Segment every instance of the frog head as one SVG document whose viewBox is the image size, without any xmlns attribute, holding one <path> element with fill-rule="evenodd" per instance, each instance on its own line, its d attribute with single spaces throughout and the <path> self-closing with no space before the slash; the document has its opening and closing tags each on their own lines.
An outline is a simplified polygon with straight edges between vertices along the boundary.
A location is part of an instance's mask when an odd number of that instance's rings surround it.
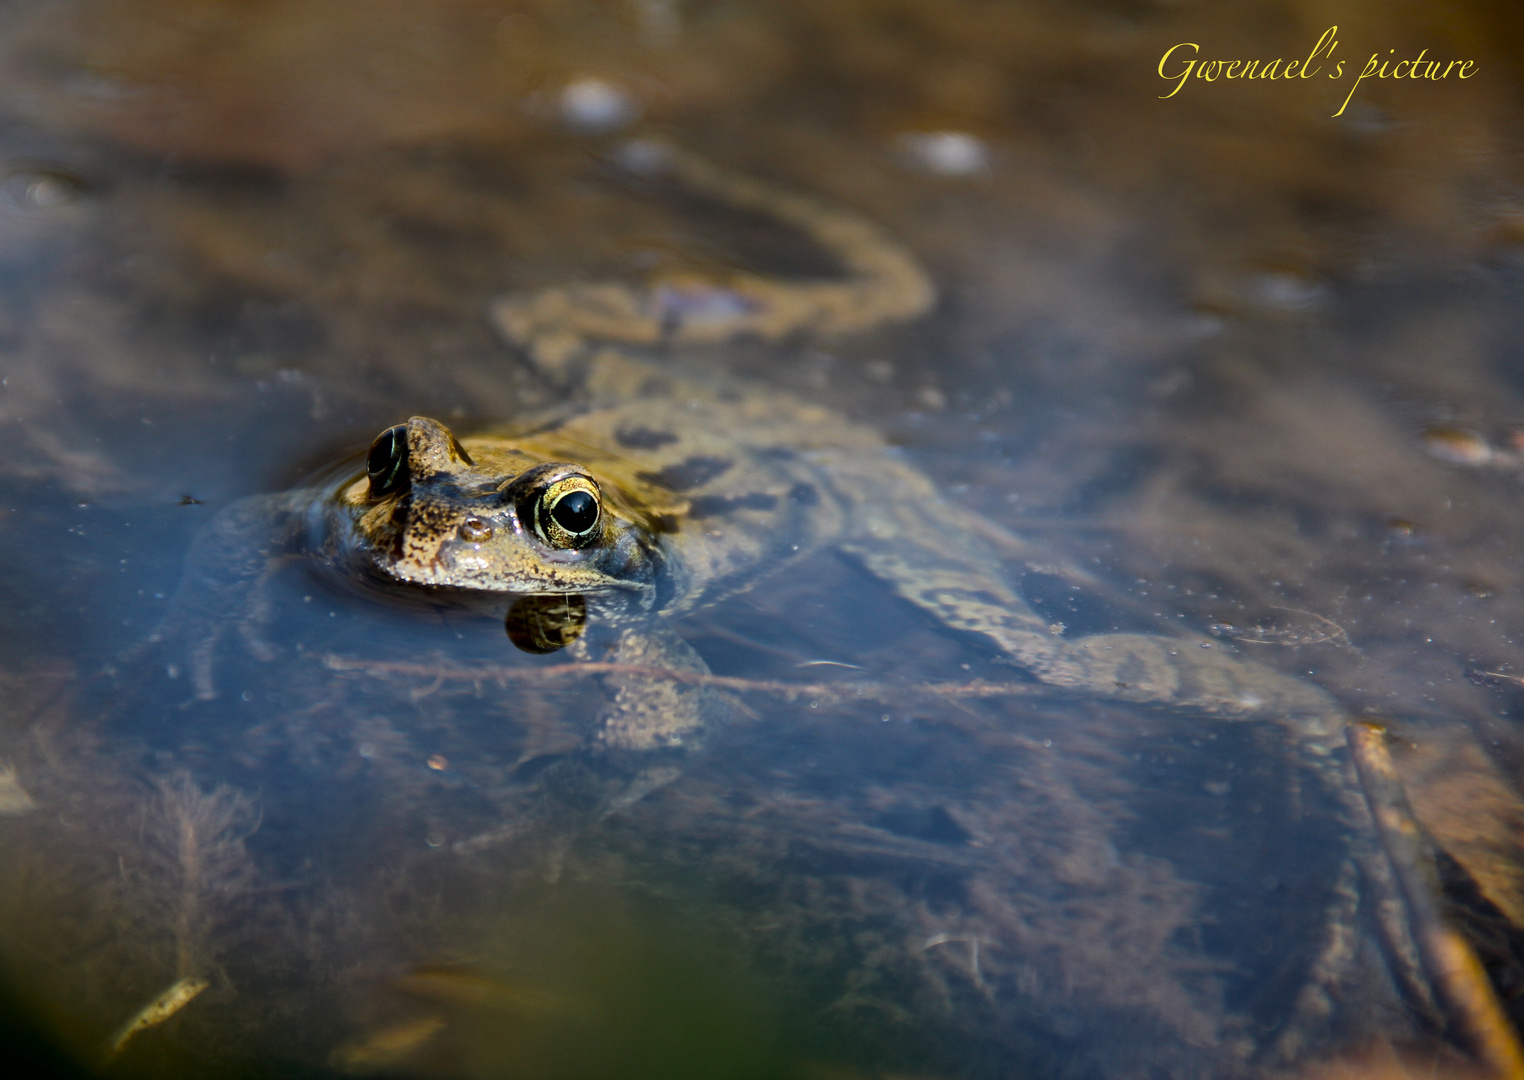
<svg viewBox="0 0 1524 1080">
<path fill-rule="evenodd" d="M 544 461 L 497 440 L 483 441 L 470 452 L 445 425 L 429 418 L 417 417 L 382 431 L 368 451 L 365 475 L 346 483 L 336 495 L 351 524 L 346 541 L 354 554 L 385 580 L 489 594 L 582 594 L 651 589 L 655 571 L 655 547 L 640 525 L 607 496 L 589 470 L 571 461 Z"/>
</svg>

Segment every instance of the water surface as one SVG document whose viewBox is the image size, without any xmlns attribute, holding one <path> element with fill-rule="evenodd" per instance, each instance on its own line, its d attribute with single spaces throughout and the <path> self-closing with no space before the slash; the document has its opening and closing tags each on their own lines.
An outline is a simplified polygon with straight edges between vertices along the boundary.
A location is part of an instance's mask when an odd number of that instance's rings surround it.
<svg viewBox="0 0 1524 1080">
<path fill-rule="evenodd" d="M 0 405 L 1 756 L 33 805 L 0 817 L 0 955 L 22 1007 L 79 1062 L 127 1075 L 724 1076 L 790 1077 L 1255 1075 L 1353 1055 L 1449 1054 L 1390 982 L 1366 904 L 1342 995 L 1317 1025 L 1296 1011 L 1346 880 L 1346 839 L 1333 798 L 1299 767 L 1282 731 L 1047 691 L 974 699 L 946 689 L 1021 676 L 829 554 L 680 625 L 716 673 L 757 684 L 862 682 L 868 695 L 745 693 L 746 716 L 670 785 L 594 827 L 525 829 L 554 779 L 535 767 L 585 744 L 604 700 L 598 684 L 512 650 L 496 620 L 369 603 L 293 563 L 267 582 L 277 660 L 224 650 L 218 699 L 197 703 L 145 642 L 166 612 L 194 534 L 235 499 L 292 486 L 412 414 L 470 427 L 534 414 L 559 400 L 490 329 L 488 303 L 507 292 L 665 272 L 820 275 L 835 268 L 802 237 L 622 171 L 608 157 L 621 138 L 650 135 L 871 215 L 918 253 L 941 291 L 929 318 L 852 338 L 727 346 L 689 357 L 879 427 L 955 501 L 1032 540 L 1007 568 L 1031 602 L 1068 632 L 1186 632 L 1313 682 L 1400 733 L 1398 760 L 1423 820 L 1494 905 L 1489 959 L 1505 994 L 1518 985 L 1520 681 L 1521 264 L 1519 18 L 1509 5 L 1046 3 L 350 2 L 268 5 L 73 0 L 0 9 Z M 1183 40 L 1216 57 L 1302 57 L 1334 22 L 1351 68 L 1372 53 L 1473 59 L 1469 81 L 1367 81 L 1335 119 L 1351 81 L 1192 82 L 1166 101 L 1158 57 Z M 210 984 L 172 1019 L 105 1053 L 120 1025 L 183 975 Z"/>
</svg>

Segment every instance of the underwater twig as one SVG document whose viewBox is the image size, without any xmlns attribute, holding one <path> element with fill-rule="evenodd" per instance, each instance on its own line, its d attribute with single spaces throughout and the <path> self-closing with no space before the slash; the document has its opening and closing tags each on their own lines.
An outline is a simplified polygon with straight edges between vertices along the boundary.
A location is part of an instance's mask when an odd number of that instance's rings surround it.
<svg viewBox="0 0 1524 1080">
<path fill-rule="evenodd" d="M 781 697 L 791 702 L 804 698 L 833 703 L 851 700 L 873 700 L 900 704 L 917 697 L 932 699 L 973 699 L 1014 696 L 1041 695 L 1054 691 L 1036 684 L 991 682 L 980 679 L 957 683 L 892 684 L 869 681 L 814 683 L 751 679 L 645 666 L 595 662 L 557 664 L 538 667 L 485 666 L 481 667 L 357 660 L 330 654 L 322 659 L 330 670 L 446 681 L 547 684 L 605 675 L 661 679 L 741 693 L 762 693 Z"/>
<path fill-rule="evenodd" d="M 1462 936 L 1445 922 L 1439 907 L 1440 885 L 1432 845 L 1411 809 L 1401 780 L 1385 747 L 1385 730 L 1377 724 L 1363 723 L 1348 726 L 1347 737 L 1376 829 L 1406 901 L 1413 937 L 1438 997 L 1464 1043 L 1493 1076 L 1505 1080 L 1524 1080 L 1524 1053 L 1478 958 Z"/>
<path fill-rule="evenodd" d="M 1503 682 L 1519 685 L 1524 685 L 1524 678 L 1501 672 L 1488 671 L 1480 669 L 1475 669 L 1466 673 L 1471 681 L 1480 685 L 1488 685 Z"/>
</svg>

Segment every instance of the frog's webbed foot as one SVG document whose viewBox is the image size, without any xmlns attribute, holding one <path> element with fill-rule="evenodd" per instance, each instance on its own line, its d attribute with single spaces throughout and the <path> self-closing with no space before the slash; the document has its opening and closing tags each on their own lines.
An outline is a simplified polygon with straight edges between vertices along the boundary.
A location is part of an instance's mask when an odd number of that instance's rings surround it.
<svg viewBox="0 0 1524 1080">
<path fill-rule="evenodd" d="M 552 879 L 558 874 L 560 861 L 577 836 L 594 823 L 623 812 L 680 777 L 687 757 L 706 743 L 731 714 L 730 703 L 710 687 L 684 678 L 706 676 L 709 670 L 697 653 L 660 619 L 653 616 L 625 618 L 591 619 L 586 631 L 567 650 L 577 661 L 605 665 L 604 684 L 613 693 L 592 743 L 530 774 L 530 783 L 500 808 L 508 824 L 455 844 L 455 850 L 467 855 L 501 845 L 531 843 L 542 849 L 544 869 Z"/>
<path fill-rule="evenodd" d="M 583 764 L 607 779 L 591 816 L 599 818 L 620 812 L 680 777 L 684 758 L 703 747 L 732 715 L 729 701 L 701 680 L 710 673 L 706 664 L 688 644 L 658 617 L 649 616 L 626 620 L 615 619 L 601 625 L 596 622 L 567 650 L 578 660 L 609 666 L 603 681 L 612 694 L 593 747 Z"/>
<path fill-rule="evenodd" d="M 173 657 L 180 648 L 196 700 L 208 700 L 217 696 L 213 672 L 215 656 L 230 627 L 235 629 L 250 654 L 262 662 L 275 659 L 276 649 L 262 634 L 270 615 L 264 584 L 291 558 L 293 545 L 303 530 L 306 499 L 298 492 L 244 498 L 221 511 L 193 542 L 181 582 L 160 625 L 147 643 Z M 167 666 L 174 677 L 180 667 L 171 659 Z M 128 658 L 137 660 L 147 648 L 138 648 Z"/>
<path fill-rule="evenodd" d="M 575 658 L 613 666 L 604 681 L 613 691 L 611 704 L 598 737 L 602 747 L 615 751 L 695 750 L 701 748 L 731 713 L 725 698 L 701 680 L 710 673 L 702 658 L 662 620 L 655 616 L 609 626 L 594 626 L 570 648 Z"/>
<path fill-rule="evenodd" d="M 800 333 L 838 335 L 919 316 L 935 303 L 935 288 L 910 251 L 879 225 L 847 209 L 729 171 L 663 143 L 638 141 L 625 144 L 618 158 L 627 169 L 643 175 L 668 175 L 685 187 L 735 209 L 766 215 L 800 231 L 836 258 L 845 273 L 841 278 L 785 280 L 738 272 L 716 281 L 692 275 L 659 277 L 642 286 L 619 283 L 578 284 L 504 297 L 493 304 L 492 319 L 509 343 L 522 350 L 543 375 L 563 385 L 582 380 L 594 395 L 628 395 L 634 379 L 628 359 L 592 343 L 639 345 L 719 343 L 745 334 L 773 343 Z"/>
</svg>

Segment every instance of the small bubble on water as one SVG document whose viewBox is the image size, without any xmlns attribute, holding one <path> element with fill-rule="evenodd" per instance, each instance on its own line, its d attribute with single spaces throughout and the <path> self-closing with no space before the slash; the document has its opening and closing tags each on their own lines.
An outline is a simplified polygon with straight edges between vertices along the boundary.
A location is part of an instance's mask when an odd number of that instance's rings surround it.
<svg viewBox="0 0 1524 1080">
<path fill-rule="evenodd" d="M 1245 282 L 1244 292 L 1248 299 L 1264 306 L 1290 312 L 1310 311 L 1323 306 L 1327 299 L 1327 288 L 1315 278 L 1295 270 L 1267 270 L 1252 276 Z"/>
<path fill-rule="evenodd" d="M 988 171 L 990 163 L 989 152 L 984 141 L 967 132 L 951 130 L 900 133 L 893 140 L 896 150 L 912 166 L 937 175 L 965 177 L 981 175 Z"/>
<path fill-rule="evenodd" d="M 598 78 L 589 76 L 576 79 L 564 86 L 559 97 L 559 106 L 562 119 L 568 126 L 585 132 L 605 131 L 624 126 L 636 117 L 639 111 L 633 98 L 625 89 L 611 82 Z"/>
<path fill-rule="evenodd" d="M 917 403 L 923 407 L 930 410 L 939 411 L 945 408 L 947 404 L 947 398 L 943 391 L 933 386 L 924 386 L 915 394 Z"/>
</svg>

